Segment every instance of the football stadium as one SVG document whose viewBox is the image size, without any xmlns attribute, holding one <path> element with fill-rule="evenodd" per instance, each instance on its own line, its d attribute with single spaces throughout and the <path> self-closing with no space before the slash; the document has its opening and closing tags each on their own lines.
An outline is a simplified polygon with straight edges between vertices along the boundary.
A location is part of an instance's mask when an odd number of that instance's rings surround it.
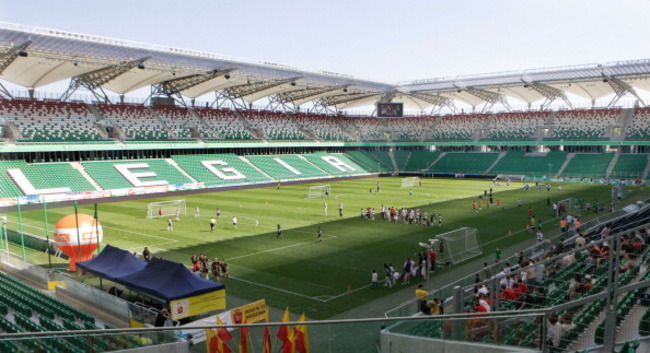
<svg viewBox="0 0 650 353">
<path fill-rule="evenodd" d="M 650 169 L 650 59 L 548 67 L 388 83 L 324 70 L 307 69 L 266 61 L 263 51 L 254 59 L 56 29 L 0 21 L 0 352 L 301 352 L 619 352 L 650 352 L 650 191 L 646 182 Z"/>
</svg>

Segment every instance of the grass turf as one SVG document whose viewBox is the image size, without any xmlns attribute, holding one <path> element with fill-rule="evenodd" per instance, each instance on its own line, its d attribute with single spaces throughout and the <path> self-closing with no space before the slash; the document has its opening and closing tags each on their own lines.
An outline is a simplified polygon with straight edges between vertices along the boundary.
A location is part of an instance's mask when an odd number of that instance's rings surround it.
<svg viewBox="0 0 650 353">
<path fill-rule="evenodd" d="M 331 198 L 305 199 L 307 187 L 324 183 L 264 188 L 190 195 L 185 197 L 188 214 L 174 224 L 174 231 L 166 231 L 166 219 L 145 219 L 148 202 L 179 199 L 175 196 L 145 200 L 99 204 L 98 217 L 104 228 L 104 243 L 140 253 L 147 245 L 155 256 L 188 264 L 191 255 L 204 253 L 211 259 L 216 257 L 227 260 L 231 278 L 223 279 L 229 294 L 249 300 L 266 299 L 270 305 L 281 308 L 289 305 L 294 312 L 305 312 L 312 319 L 325 319 L 394 292 L 400 288 L 370 288 L 370 273 L 375 268 L 383 279 L 382 263 L 392 263 L 399 271 L 405 258 L 422 250 L 417 244 L 435 235 L 467 226 L 479 229 L 479 237 L 484 254 L 494 252 L 495 246 L 505 247 L 529 238 L 529 233 L 520 232 L 527 224 L 527 209 L 532 206 L 538 219 L 545 221 L 544 231 L 557 229 L 557 221 L 546 204 L 547 196 L 555 201 L 572 197 L 590 200 L 609 200 L 612 191 L 610 186 L 583 184 L 563 184 L 562 193 L 555 188 L 549 193 L 534 188 L 525 193 L 517 182 L 511 188 L 495 187 L 495 198 L 502 198 L 502 208 L 492 207 L 474 215 L 471 204 L 488 188 L 489 180 L 423 179 L 423 187 L 413 187 L 414 195 L 409 197 L 409 188 L 400 188 L 401 178 L 379 178 L 328 182 L 332 187 Z M 374 207 L 378 211 L 382 205 L 399 207 L 418 207 L 422 211 L 436 209 L 444 218 L 443 227 L 432 227 L 387 223 L 378 217 L 374 222 L 359 218 L 360 208 Z M 22 212 L 24 231 L 43 236 L 43 211 Z M 72 207 L 48 209 L 50 233 L 59 218 L 74 212 Z M 223 211 L 214 233 L 209 231 L 209 219 L 215 215 L 217 207 Z M 30 261 L 47 264 L 43 255 L 30 252 Z M 324 242 L 317 242 L 316 234 L 318 225 L 323 228 Z M 276 224 L 282 224 L 284 239 L 276 239 Z M 338 202 L 344 204 L 344 217 L 338 217 Z M 79 211 L 93 215 L 92 206 L 83 206 Z M 232 226 L 231 216 L 239 217 L 238 230 Z M 380 193 L 369 192 L 379 182 L 382 187 Z M 201 217 L 194 218 L 195 205 L 201 208 Z M 324 216 L 324 201 L 328 204 L 329 216 Z M 517 207 L 517 199 L 522 199 L 523 207 Z M 348 287 L 354 292 L 346 295 Z"/>
</svg>

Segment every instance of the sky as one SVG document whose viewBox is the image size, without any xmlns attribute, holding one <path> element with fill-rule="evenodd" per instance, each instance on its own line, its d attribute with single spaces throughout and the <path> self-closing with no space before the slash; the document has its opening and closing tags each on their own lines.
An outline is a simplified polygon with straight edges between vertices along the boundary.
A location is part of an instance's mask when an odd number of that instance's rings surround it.
<svg viewBox="0 0 650 353">
<path fill-rule="evenodd" d="M 20 0 L 0 0 L 0 20 L 15 23 L 203 51 L 280 63 L 302 68 L 337 72 L 388 83 L 443 77 L 650 58 L 650 0 L 551 0 L 543 1 L 521 0 L 430 0 L 426 1 L 406 0 L 397 1 L 375 0 L 157 0 Z"/>
</svg>

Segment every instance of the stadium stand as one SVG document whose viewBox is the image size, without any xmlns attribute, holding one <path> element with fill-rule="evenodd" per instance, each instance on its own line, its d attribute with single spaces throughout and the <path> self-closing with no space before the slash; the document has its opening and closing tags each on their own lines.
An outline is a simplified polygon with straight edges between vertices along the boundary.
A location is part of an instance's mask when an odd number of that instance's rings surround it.
<svg viewBox="0 0 650 353">
<path fill-rule="evenodd" d="M 484 115 L 457 115 L 443 116 L 433 133 L 432 139 L 442 141 L 459 141 L 472 140 L 475 132 L 486 124 L 489 115 L 482 114 Z"/>
<path fill-rule="evenodd" d="M 36 142 L 59 142 L 66 141 L 79 142 L 103 139 L 96 126 L 96 119 L 83 103 L 78 103 L 54 101 L 42 101 L 27 99 L 2 100 L 0 102 L 0 117 L 15 124 L 22 136 L 20 140 Z"/>
<path fill-rule="evenodd" d="M 496 153 L 471 153 L 447 153 L 428 169 L 430 172 L 461 173 L 483 174 L 496 160 L 500 154 Z"/>
<path fill-rule="evenodd" d="M 395 169 L 389 153 L 388 151 L 368 151 L 367 153 L 373 158 L 378 161 L 382 164 L 386 166 L 392 171 L 396 170 Z"/>
<path fill-rule="evenodd" d="M 556 115 L 553 124 L 553 136 L 546 138 L 550 140 L 607 140 L 610 138 L 606 134 L 608 128 L 615 125 L 621 113 L 621 109 L 589 109 L 591 110 L 569 111 L 559 111 Z"/>
<path fill-rule="evenodd" d="M 502 174 L 520 174 L 530 176 L 536 176 L 547 175 L 549 171 L 549 165 L 551 165 L 551 172 L 552 176 L 556 176 L 558 172 L 564 163 L 567 157 L 567 153 L 560 151 L 551 151 L 547 153 L 526 153 L 522 151 L 509 151 L 504 157 L 499 160 L 495 166 L 491 169 L 490 173 L 495 175 Z"/>
<path fill-rule="evenodd" d="M 135 186 L 130 182 L 121 174 L 117 170 L 115 166 L 121 164 L 127 164 L 146 163 L 149 167 L 145 169 L 138 169 L 137 172 L 151 172 L 155 173 L 155 177 L 144 177 L 138 178 L 142 181 L 149 179 L 156 181 L 161 180 L 165 180 L 170 185 L 192 183 L 192 180 L 189 179 L 173 166 L 164 160 L 148 159 L 147 160 L 127 161 L 112 161 L 90 162 L 81 162 L 87 172 L 102 188 L 107 190 L 114 189 L 131 188 Z"/>
<path fill-rule="evenodd" d="M 305 113 L 293 113 L 292 115 L 296 122 L 301 125 L 303 130 L 310 131 L 320 140 L 333 141 L 349 141 L 353 139 L 343 130 L 340 121 L 342 118 L 338 116 L 329 116 L 317 114 Z"/>
<path fill-rule="evenodd" d="M 413 172 L 420 172 L 427 169 L 427 167 L 437 160 L 440 155 L 440 151 L 419 151 L 415 150 L 417 151 L 412 151 L 403 169 L 404 171 Z"/>
<path fill-rule="evenodd" d="M 14 197 L 23 196 L 23 194 L 10 177 L 7 173 L 7 169 L 18 168 L 22 170 L 27 167 L 27 162 L 20 160 L 11 160 L 7 161 L 0 161 L 0 197 Z"/>
<path fill-rule="evenodd" d="M 289 115 L 282 112 L 266 111 L 254 111 L 256 110 L 241 111 L 240 109 L 239 113 L 243 115 L 246 120 L 251 126 L 254 129 L 263 131 L 267 138 L 273 140 L 303 140 L 307 138 L 300 130 Z"/>
<path fill-rule="evenodd" d="M 405 171 L 406 169 L 406 165 L 411 155 L 411 151 L 395 150 L 397 151 L 393 151 L 393 155 L 396 163 L 397 165 L 397 170 L 400 171 Z"/>
<path fill-rule="evenodd" d="M 392 136 L 394 141 L 416 141 L 420 139 L 426 131 L 430 130 L 435 121 L 435 119 L 431 117 L 405 117 L 401 118 L 397 118 L 387 119 L 386 123 L 393 130 Z"/>
<path fill-rule="evenodd" d="M 98 104 L 97 106 L 104 118 L 114 126 L 119 127 L 124 134 L 126 140 L 166 140 L 170 138 L 170 134 L 156 117 L 155 118 L 147 106 L 140 105 L 120 104 L 116 105 Z"/>
<path fill-rule="evenodd" d="M 68 163 L 49 163 L 45 164 L 33 164 L 20 167 L 24 174 L 36 189 L 46 189 L 51 188 L 66 187 L 70 188 L 72 192 L 90 191 L 95 189 L 81 174 Z"/>
<path fill-rule="evenodd" d="M 364 151 L 349 151 L 345 153 L 353 160 L 358 164 L 362 166 L 366 169 L 375 172 L 388 172 L 393 170 L 393 168 L 388 166 L 381 161 L 372 157 L 371 153 Z"/>
<path fill-rule="evenodd" d="M 255 183 L 270 182 L 274 180 L 263 174 L 236 155 L 232 154 L 215 154 L 213 155 L 188 155 L 172 156 L 173 160 L 184 170 L 196 180 L 204 183 L 208 186 L 217 185 L 223 185 L 247 183 Z M 207 161 L 217 161 L 224 162 L 228 165 L 213 165 L 217 170 L 225 172 L 224 174 L 233 177 L 234 173 L 223 170 L 227 168 L 233 168 L 243 175 L 245 179 L 233 179 L 225 180 L 215 175 L 201 163 Z"/>
<path fill-rule="evenodd" d="M 628 128 L 627 134 L 627 138 L 631 140 L 650 140 L 650 107 L 642 107 L 635 110 L 632 120 Z"/>
<path fill-rule="evenodd" d="M 490 141 L 517 140 L 521 141 L 534 140 L 538 129 L 544 126 L 549 116 L 549 112 L 519 112 L 515 113 L 498 113 L 490 123 L 489 136 L 485 139 Z"/>
<path fill-rule="evenodd" d="M 170 106 L 157 106 L 152 108 L 154 112 L 172 132 L 176 139 L 189 139 L 193 138 L 193 131 L 201 132 L 196 136 L 200 135 L 201 138 L 206 138 L 210 137 L 209 131 L 203 128 L 201 121 L 195 117 L 191 111 L 185 108 Z"/>
<path fill-rule="evenodd" d="M 290 155 L 285 155 L 248 156 L 246 158 L 256 166 L 275 180 L 298 179 L 330 176 L 326 172 L 318 168 L 304 159 L 299 155 Z M 292 167 L 297 173 L 295 173 L 282 165 L 279 161 L 283 162 Z"/>
<path fill-rule="evenodd" d="M 386 140 L 390 138 L 385 119 L 380 119 L 372 117 L 351 117 L 344 120 L 344 125 L 350 130 L 355 131 L 359 138 L 364 141 L 371 141 Z"/>
<path fill-rule="evenodd" d="M 646 167 L 648 163 L 648 155 L 644 154 L 620 154 L 616 164 L 613 169 L 609 176 L 609 177 L 620 178 L 641 178 L 642 174 Z"/>
<path fill-rule="evenodd" d="M 249 140 L 255 138 L 237 116 L 235 112 L 227 109 L 195 108 L 194 109 L 205 123 L 215 132 L 213 133 L 205 131 L 201 133 L 209 138 L 215 138 L 229 140 Z"/>
<path fill-rule="evenodd" d="M 365 169 L 349 159 L 346 155 L 339 153 L 315 153 L 301 155 L 314 165 L 332 175 L 343 176 L 367 174 L 368 173 Z M 337 158 L 332 162 L 337 162 L 337 160 L 352 168 L 351 170 L 344 166 L 339 166 L 342 170 L 325 160 L 327 158 Z"/>
<path fill-rule="evenodd" d="M 570 160 L 568 164 L 562 172 L 562 176 L 567 176 L 589 178 L 596 178 L 605 177 L 607 169 L 615 153 L 595 154 L 586 154 L 578 153 Z"/>
</svg>

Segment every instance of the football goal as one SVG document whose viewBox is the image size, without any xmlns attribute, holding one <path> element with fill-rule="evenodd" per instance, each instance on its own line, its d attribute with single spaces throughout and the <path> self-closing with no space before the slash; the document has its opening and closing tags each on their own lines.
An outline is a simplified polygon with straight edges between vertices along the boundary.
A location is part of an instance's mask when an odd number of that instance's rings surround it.
<svg viewBox="0 0 650 353">
<path fill-rule="evenodd" d="M 611 194 L 611 200 L 614 201 L 619 201 L 627 196 L 629 190 L 622 185 L 617 185 L 612 187 Z"/>
<path fill-rule="evenodd" d="M 557 205 L 556 216 L 561 217 L 565 217 L 569 214 L 576 216 L 582 216 L 583 200 L 579 199 L 569 198 L 571 199 L 560 200 Z"/>
<path fill-rule="evenodd" d="M 329 197 L 331 194 L 331 189 L 330 185 L 323 185 L 319 186 L 312 186 L 308 188 L 306 198 L 310 199 L 313 198 Z"/>
<path fill-rule="evenodd" d="M 186 215 L 186 200 L 179 200 L 156 202 L 152 202 L 148 204 L 147 218 L 157 218 L 171 216 L 176 216 L 177 212 L 181 215 Z"/>
<path fill-rule="evenodd" d="M 436 238 L 440 240 L 440 246 L 443 250 L 439 252 L 439 258 L 443 261 L 451 261 L 452 264 L 456 264 L 480 255 L 482 254 L 478 240 L 478 230 L 474 228 L 464 227 L 449 232 L 437 235 Z"/>
<path fill-rule="evenodd" d="M 406 177 L 401 179 L 401 187 L 409 187 L 418 186 L 420 182 L 419 177 Z"/>
</svg>

